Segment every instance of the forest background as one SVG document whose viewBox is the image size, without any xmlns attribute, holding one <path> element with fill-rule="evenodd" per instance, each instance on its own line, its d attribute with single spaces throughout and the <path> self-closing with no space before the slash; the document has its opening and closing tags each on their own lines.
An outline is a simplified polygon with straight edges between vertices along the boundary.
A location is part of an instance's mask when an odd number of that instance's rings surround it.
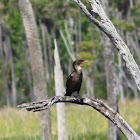
<svg viewBox="0 0 140 140">
<path fill-rule="evenodd" d="M 80 92 L 82 96 L 93 98 L 107 99 L 107 93 L 106 78 L 105 67 L 104 48 L 103 33 L 94 25 L 93 25 L 74 3 L 68 0 L 59 1 L 53 0 L 54 1 L 38 0 L 31 0 L 38 28 L 44 63 L 44 67 L 46 75 L 48 96 L 51 97 L 55 95 L 54 68 L 54 38 L 56 38 L 60 57 L 61 67 L 63 71 L 64 83 L 65 83 L 66 78 L 72 71 L 72 64 L 74 59 L 77 58 L 87 60 L 91 60 L 86 64 L 82 67 L 86 72 L 86 76 L 83 81 L 82 88 Z M 31 69 L 29 52 L 26 40 L 22 21 L 17 1 L 13 0 L 1 0 L 0 3 L 0 44 L 1 48 L 0 71 L 0 107 L 8 106 L 11 107 L 15 106 L 24 102 L 29 102 L 34 101 L 33 83 Z M 140 40 L 140 23 L 139 25 L 140 17 L 140 4 L 139 0 L 109 0 L 109 12 L 111 21 L 112 21 L 119 33 L 130 49 L 136 62 L 140 67 L 140 46 L 139 48 Z M 117 77 L 118 99 L 119 101 L 123 101 L 126 99 L 139 99 L 140 93 L 137 89 L 134 81 L 125 66 L 125 65 L 117 51 L 114 48 L 115 54 L 115 64 Z M 88 7 L 86 8 L 90 10 L 90 6 L 83 0 L 82 2 Z"/>
</svg>

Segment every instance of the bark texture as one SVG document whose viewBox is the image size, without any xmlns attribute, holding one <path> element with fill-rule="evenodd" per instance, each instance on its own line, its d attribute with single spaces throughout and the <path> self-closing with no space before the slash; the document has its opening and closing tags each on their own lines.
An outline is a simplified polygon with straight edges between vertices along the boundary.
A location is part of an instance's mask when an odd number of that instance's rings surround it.
<svg viewBox="0 0 140 140">
<path fill-rule="evenodd" d="M 17 106 L 19 107 L 27 110 L 28 111 L 34 111 L 32 112 L 41 111 L 50 108 L 53 104 L 65 102 L 69 103 L 73 103 L 82 105 L 86 105 L 91 107 L 98 111 L 99 112 L 114 123 L 127 138 L 129 140 L 140 140 L 140 138 L 136 133 L 127 123 L 119 114 L 104 103 L 101 100 L 91 99 L 85 97 L 81 99 L 70 96 L 55 96 L 47 100 L 35 102 L 29 103 L 25 103 Z M 92 125 L 91 123 L 90 125 Z"/>
<path fill-rule="evenodd" d="M 49 73 L 48 58 L 47 49 L 46 36 L 46 31 L 45 33 L 46 28 L 44 23 L 40 22 L 42 32 L 43 42 L 44 48 L 44 52 L 45 66 L 46 76 L 47 82 L 50 80 Z"/>
<path fill-rule="evenodd" d="M 55 92 L 57 96 L 63 96 L 64 94 L 64 87 L 63 74 L 61 69 L 59 56 L 57 46 L 56 39 L 55 41 L 55 51 L 54 55 L 55 59 Z M 68 140 L 67 130 L 66 125 L 66 117 L 65 104 L 63 103 L 59 103 L 61 104 L 57 104 L 57 116 L 58 132 L 58 140 Z"/>
<path fill-rule="evenodd" d="M 26 69 L 27 81 L 29 85 L 30 91 L 30 95 L 31 101 L 35 101 L 35 99 L 34 95 L 32 82 L 31 73 L 29 67 L 29 53 L 28 49 L 27 44 L 24 40 L 23 42 L 23 48 L 25 52 L 25 61 Z"/>
<path fill-rule="evenodd" d="M 104 11 L 101 5 L 99 0 L 87 0 L 91 6 L 92 7 L 92 11 L 98 15 L 100 17 L 101 21 L 99 21 L 93 17 L 83 4 L 82 4 L 80 0 L 71 0 L 73 1 L 78 5 L 85 14 L 91 21 L 92 22 L 102 30 L 110 39 L 114 45 L 117 49 L 120 54 L 125 62 L 126 62 L 126 66 L 128 70 L 129 70 L 135 81 L 137 85 L 137 87 L 140 91 L 140 72 L 139 68 L 134 59 L 129 49 L 125 43 L 117 32 L 114 26 L 110 20 L 109 20 Z"/>
<path fill-rule="evenodd" d="M 105 64 L 106 77 L 107 87 L 107 98 L 109 106 L 114 110 L 117 111 L 117 77 L 115 71 L 114 56 L 114 52 L 112 46 L 112 45 L 109 41 L 108 37 L 106 37 L 108 36 L 104 37 L 104 48 Z M 108 140 L 116 140 L 117 138 L 117 129 L 115 125 L 110 121 L 108 121 Z"/>
<path fill-rule="evenodd" d="M 19 0 L 19 6 L 23 22 L 25 30 L 27 42 L 28 43 L 30 56 L 31 64 L 33 79 L 34 88 L 34 92 L 37 98 L 37 100 L 47 99 L 48 98 L 47 91 L 47 87 L 46 83 L 44 70 L 43 63 L 41 48 L 38 34 L 37 30 L 37 26 L 36 24 L 34 15 L 32 7 L 29 1 L 30 0 Z M 50 140 L 52 139 L 51 134 L 50 115 L 50 114 L 49 110 L 46 110 L 39 113 L 40 119 L 41 128 L 42 138 L 44 140 Z"/>
<path fill-rule="evenodd" d="M 53 58 L 52 53 L 52 49 L 51 51 L 52 48 L 51 37 L 48 30 L 47 26 L 45 26 L 45 30 L 48 43 L 48 47 L 49 59 L 51 72 L 51 76 L 53 79 L 53 59 L 52 56 Z"/>
</svg>

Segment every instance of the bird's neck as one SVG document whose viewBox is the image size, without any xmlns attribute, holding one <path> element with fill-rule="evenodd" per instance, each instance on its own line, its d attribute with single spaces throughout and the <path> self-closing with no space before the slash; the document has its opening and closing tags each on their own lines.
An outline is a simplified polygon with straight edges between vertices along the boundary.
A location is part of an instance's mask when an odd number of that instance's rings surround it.
<svg viewBox="0 0 140 140">
<path fill-rule="evenodd" d="M 82 72 L 82 68 L 79 66 L 75 66 L 75 68 L 74 68 L 76 71 L 81 73 Z"/>
</svg>

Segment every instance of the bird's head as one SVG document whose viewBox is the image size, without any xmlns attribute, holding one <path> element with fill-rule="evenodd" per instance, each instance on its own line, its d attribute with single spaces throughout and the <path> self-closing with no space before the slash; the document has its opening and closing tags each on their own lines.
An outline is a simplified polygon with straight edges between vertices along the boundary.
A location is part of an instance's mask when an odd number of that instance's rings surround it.
<svg viewBox="0 0 140 140">
<path fill-rule="evenodd" d="M 89 61 L 87 60 L 76 60 L 75 62 L 74 60 L 73 67 L 73 68 L 77 70 L 81 70 L 82 69 L 81 66 L 83 64 Z"/>
</svg>

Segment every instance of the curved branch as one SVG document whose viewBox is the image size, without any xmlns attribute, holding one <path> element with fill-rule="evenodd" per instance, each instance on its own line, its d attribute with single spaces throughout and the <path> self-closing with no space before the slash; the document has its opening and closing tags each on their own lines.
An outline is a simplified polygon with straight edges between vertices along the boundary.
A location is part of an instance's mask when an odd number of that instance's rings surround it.
<svg viewBox="0 0 140 140">
<path fill-rule="evenodd" d="M 127 138 L 129 140 L 140 140 L 140 138 L 136 133 L 127 123 L 117 112 L 112 109 L 107 105 L 100 100 L 86 98 L 86 97 L 81 98 L 81 99 L 70 96 L 55 96 L 47 100 L 43 101 L 39 101 L 30 103 L 25 103 L 17 106 L 19 107 L 27 110 L 28 111 L 34 111 L 32 112 L 41 111 L 50 108 L 53 104 L 65 102 L 69 103 L 73 103 L 82 105 L 86 105 L 91 107 L 98 111 L 99 112 L 114 123 Z"/>
<path fill-rule="evenodd" d="M 119 53 L 122 57 L 126 64 L 127 69 L 129 70 L 135 81 L 139 90 L 140 90 L 140 72 L 139 68 L 134 59 L 129 49 L 125 43 L 117 32 L 114 26 L 110 20 L 109 20 L 104 11 L 101 5 L 99 0 L 87 0 L 91 6 L 94 13 L 98 14 L 99 18 L 100 16 L 101 21 L 99 21 L 92 16 L 86 8 L 81 2 L 80 0 L 71 0 L 77 4 L 89 19 L 92 22 L 102 30 L 110 39 L 119 52 Z"/>
</svg>

